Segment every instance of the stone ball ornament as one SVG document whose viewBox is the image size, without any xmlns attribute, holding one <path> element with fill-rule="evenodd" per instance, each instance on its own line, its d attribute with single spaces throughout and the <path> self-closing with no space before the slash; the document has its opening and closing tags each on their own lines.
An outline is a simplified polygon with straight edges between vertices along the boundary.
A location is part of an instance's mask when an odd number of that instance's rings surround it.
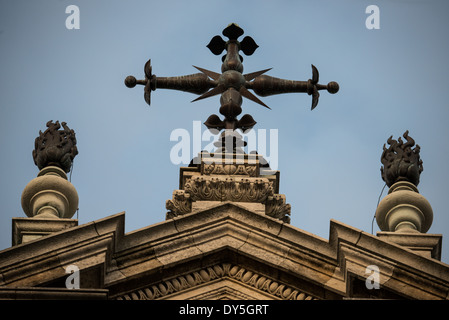
<svg viewBox="0 0 449 320">
<path fill-rule="evenodd" d="M 72 218 L 78 208 L 79 197 L 75 187 L 67 180 L 67 176 L 61 168 L 54 166 L 49 166 L 41 170 L 36 178 L 30 181 L 25 188 L 22 194 L 21 201 L 22 208 L 24 212 L 28 217 L 45 218 Z"/>
<path fill-rule="evenodd" d="M 399 181 L 391 187 L 387 196 L 380 202 L 376 212 L 376 219 L 379 227 L 382 231 L 403 232 L 417 232 L 426 233 L 431 227 L 433 220 L 433 211 L 431 206 L 427 199 L 419 193 L 417 188 L 412 183 L 405 181 Z"/>
</svg>

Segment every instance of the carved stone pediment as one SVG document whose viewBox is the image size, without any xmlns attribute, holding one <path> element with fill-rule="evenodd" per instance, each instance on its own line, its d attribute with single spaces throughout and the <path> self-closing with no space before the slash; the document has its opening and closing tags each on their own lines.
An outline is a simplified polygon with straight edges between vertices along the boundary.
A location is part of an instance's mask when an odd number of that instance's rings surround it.
<svg viewBox="0 0 449 320">
<path fill-rule="evenodd" d="M 395 243 L 390 234 L 385 237 L 378 237 L 336 221 L 331 220 L 329 239 L 321 238 L 283 222 L 248 209 L 238 203 L 227 202 L 195 213 L 184 215 L 128 233 L 124 233 L 124 212 L 83 225 L 66 229 L 8 249 L 0 251 L 0 287 L 15 288 L 40 287 L 63 288 L 67 277 L 66 266 L 75 265 L 80 268 L 80 288 L 108 290 L 108 299 L 216 299 L 222 298 L 269 299 L 336 299 L 363 297 L 421 299 L 447 299 L 449 290 L 449 266 L 431 256 L 424 256 L 401 244 Z M 366 273 L 367 266 L 378 266 L 380 290 L 370 290 L 365 285 L 370 273 Z M 434 235 L 427 243 L 435 245 L 440 236 Z M 4 294 L 10 295 L 10 290 Z"/>
</svg>

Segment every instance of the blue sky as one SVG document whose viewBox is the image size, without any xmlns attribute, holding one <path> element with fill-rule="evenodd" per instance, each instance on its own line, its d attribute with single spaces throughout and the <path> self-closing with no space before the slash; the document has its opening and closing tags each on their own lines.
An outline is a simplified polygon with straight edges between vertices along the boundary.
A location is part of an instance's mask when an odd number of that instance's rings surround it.
<svg viewBox="0 0 449 320">
<path fill-rule="evenodd" d="M 266 109 L 248 100 L 243 101 L 243 113 L 250 113 L 257 122 L 256 129 L 277 129 L 279 137 L 279 169 L 281 173 L 280 191 L 292 206 L 292 225 L 328 239 L 330 218 L 369 232 L 378 198 L 384 184 L 380 174 L 382 146 L 392 134 L 397 140 L 407 129 L 420 147 L 424 168 L 418 188 L 434 208 L 434 221 L 429 233 L 443 234 L 443 261 L 449 263 L 448 167 L 449 153 L 449 91 L 447 87 L 449 40 L 449 2 L 417 0 L 371 1 L 352 0 L 340 1 L 98 1 L 0 1 L 0 144 L 1 148 L 0 167 L 1 182 L 0 203 L 0 250 L 11 246 L 11 218 L 25 216 L 19 203 L 23 188 L 39 173 L 31 156 L 35 138 L 49 120 L 65 121 L 76 132 L 79 154 L 75 159 L 71 180 L 80 195 L 78 223 L 82 224 L 126 210 L 126 233 L 165 220 L 165 202 L 178 187 L 179 166 L 170 162 L 170 151 L 176 142 L 170 141 L 170 132 L 180 127 L 192 132 L 193 121 L 204 122 L 211 113 L 218 113 L 219 96 L 191 103 L 197 95 L 167 90 L 154 90 L 150 108 L 143 101 L 143 87 L 127 89 L 122 81 L 130 74 L 143 79 L 143 64 L 151 57 L 154 75 L 173 76 L 197 73 L 193 65 L 220 72 L 221 58 L 212 54 L 206 47 L 211 38 L 220 33 L 231 22 L 238 23 L 260 46 L 252 56 L 244 57 L 244 73 L 272 67 L 269 76 L 305 81 L 311 77 L 311 63 L 319 69 L 321 82 L 338 81 L 341 90 L 333 96 L 323 91 L 318 108 L 310 111 L 311 97 L 306 94 L 289 94 L 260 98 L 273 109 Z M 80 30 L 69 30 L 65 27 L 66 7 L 73 4 L 80 8 Z M 380 30 L 368 30 L 365 25 L 367 5 L 376 4 L 380 10 Z M 374 222 L 374 233 L 380 230 Z"/>
</svg>

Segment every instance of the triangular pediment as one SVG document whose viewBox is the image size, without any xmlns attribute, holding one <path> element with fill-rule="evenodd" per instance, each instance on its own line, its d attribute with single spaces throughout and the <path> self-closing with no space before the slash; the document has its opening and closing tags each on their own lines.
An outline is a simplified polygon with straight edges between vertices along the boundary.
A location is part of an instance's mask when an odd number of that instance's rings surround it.
<svg viewBox="0 0 449 320">
<path fill-rule="evenodd" d="M 244 297 L 251 299 L 339 299 L 352 296 L 352 279 L 362 279 L 357 284 L 359 290 L 367 277 L 366 267 L 370 265 L 380 266 L 380 287 L 405 298 L 446 299 L 449 291 L 449 266 L 434 259 L 424 257 L 407 248 L 384 240 L 336 221 L 331 221 L 329 240 L 321 238 L 276 219 L 267 216 L 242 204 L 230 202 L 217 202 L 200 211 L 169 219 L 163 222 L 124 234 L 124 213 L 65 230 L 4 250 L 0 252 L 0 282 L 2 286 L 17 287 L 46 287 L 63 286 L 66 275 L 65 266 L 72 264 L 79 266 L 82 288 L 108 289 L 110 299 L 144 298 L 167 299 L 220 299 Z M 420 281 L 420 288 L 412 284 Z M 213 274 L 215 269 L 224 271 Z"/>
</svg>

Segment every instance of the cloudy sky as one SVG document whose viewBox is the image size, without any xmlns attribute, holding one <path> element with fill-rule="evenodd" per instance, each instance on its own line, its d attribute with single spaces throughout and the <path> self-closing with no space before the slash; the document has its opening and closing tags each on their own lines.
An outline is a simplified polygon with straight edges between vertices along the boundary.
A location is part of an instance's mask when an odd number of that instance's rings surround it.
<svg viewBox="0 0 449 320">
<path fill-rule="evenodd" d="M 322 91 L 318 107 L 311 112 L 311 96 L 298 93 L 260 98 L 273 109 L 269 110 L 244 99 L 242 114 L 250 113 L 258 123 L 256 129 L 278 131 L 278 168 L 282 174 L 280 190 L 292 207 L 291 225 L 328 239 L 330 218 L 372 233 L 372 222 L 378 199 L 384 184 L 380 174 L 382 146 L 391 135 L 397 140 L 407 129 L 420 147 L 424 168 L 418 188 L 434 208 L 434 221 L 429 233 L 443 234 L 443 261 L 449 263 L 449 213 L 447 200 L 449 187 L 449 92 L 447 88 L 449 45 L 449 2 L 418 0 L 370 1 L 355 0 L 335 1 L 109 1 L 1 1 L 0 5 L 0 177 L 0 250 L 11 246 L 11 217 L 24 217 L 20 202 L 22 190 L 39 173 L 31 156 L 35 138 L 49 120 L 65 121 L 76 132 L 79 154 L 75 159 L 71 180 L 80 197 L 78 219 L 81 224 L 126 211 L 126 233 L 165 220 L 165 202 L 178 187 L 179 165 L 171 162 L 170 153 L 176 142 L 169 139 L 175 129 L 184 129 L 193 135 L 194 120 L 204 122 L 211 113 L 218 113 L 219 96 L 191 103 L 197 95 L 161 89 L 154 91 L 150 108 L 144 101 L 142 86 L 128 90 L 123 81 L 129 74 L 144 78 L 143 65 L 151 57 L 154 75 L 161 76 L 187 75 L 198 72 L 193 65 L 220 72 L 221 56 L 215 56 L 205 47 L 212 37 L 219 34 L 231 21 L 239 24 L 260 46 L 252 56 L 244 56 L 245 73 L 272 67 L 269 76 L 305 81 L 311 77 L 311 63 L 319 69 L 321 82 L 338 81 L 341 90 L 334 96 Z M 66 29 L 66 7 L 76 4 L 80 11 L 80 29 Z M 373 3 L 380 9 L 380 29 L 367 29 L 365 22 L 369 15 L 364 10 Z M 373 232 L 380 231 L 375 222 Z"/>
</svg>

